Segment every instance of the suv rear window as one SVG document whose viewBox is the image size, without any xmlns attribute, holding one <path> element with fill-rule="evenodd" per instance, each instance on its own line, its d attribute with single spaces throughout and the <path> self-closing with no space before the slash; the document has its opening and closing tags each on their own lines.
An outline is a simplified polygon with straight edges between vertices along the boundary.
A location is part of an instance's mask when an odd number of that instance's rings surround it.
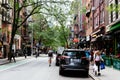
<svg viewBox="0 0 120 80">
<path fill-rule="evenodd" d="M 80 59 L 82 57 L 86 57 L 85 52 L 83 51 L 64 51 L 63 54 L 65 56 L 69 56 L 71 58 Z"/>
</svg>

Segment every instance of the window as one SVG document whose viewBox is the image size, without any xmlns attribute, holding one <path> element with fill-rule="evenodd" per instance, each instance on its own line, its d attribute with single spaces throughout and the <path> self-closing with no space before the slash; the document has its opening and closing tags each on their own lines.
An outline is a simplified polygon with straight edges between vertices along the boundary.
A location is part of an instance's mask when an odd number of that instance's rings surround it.
<svg viewBox="0 0 120 80">
<path fill-rule="evenodd" d="M 113 22 L 113 4 L 110 5 L 111 11 L 110 13 L 111 17 L 111 22 Z"/>
<path fill-rule="evenodd" d="M 102 1 L 104 0 L 100 0 L 100 3 L 104 2 Z"/>
<path fill-rule="evenodd" d="M 120 53 L 120 35 L 115 36 L 117 37 L 117 52 Z"/>
<path fill-rule="evenodd" d="M 100 23 L 104 23 L 104 11 L 103 9 L 100 13 Z"/>
<path fill-rule="evenodd" d="M 99 0 L 94 0 L 94 6 L 97 8 L 99 5 Z"/>
<path fill-rule="evenodd" d="M 66 51 L 62 54 L 65 56 L 69 56 L 70 58 L 79 59 L 82 57 L 86 57 L 86 55 L 84 51 Z"/>
<path fill-rule="evenodd" d="M 3 5 L 4 4 L 8 3 L 8 0 L 2 0 Z"/>
<path fill-rule="evenodd" d="M 99 16 L 96 16 L 94 20 L 94 29 L 96 29 L 99 25 Z"/>
<path fill-rule="evenodd" d="M 115 0 L 115 6 L 116 14 L 115 12 L 116 18 L 117 20 L 118 16 L 118 0 Z"/>
</svg>

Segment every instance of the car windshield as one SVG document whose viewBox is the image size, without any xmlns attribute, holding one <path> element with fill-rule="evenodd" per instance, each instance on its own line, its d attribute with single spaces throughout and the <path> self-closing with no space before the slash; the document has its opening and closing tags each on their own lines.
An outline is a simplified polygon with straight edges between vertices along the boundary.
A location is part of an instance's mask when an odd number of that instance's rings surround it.
<svg viewBox="0 0 120 80">
<path fill-rule="evenodd" d="M 80 59 L 81 57 L 85 57 L 86 56 L 84 51 L 64 51 L 63 55 L 66 56 L 70 56 L 68 57 L 73 58 Z"/>
</svg>

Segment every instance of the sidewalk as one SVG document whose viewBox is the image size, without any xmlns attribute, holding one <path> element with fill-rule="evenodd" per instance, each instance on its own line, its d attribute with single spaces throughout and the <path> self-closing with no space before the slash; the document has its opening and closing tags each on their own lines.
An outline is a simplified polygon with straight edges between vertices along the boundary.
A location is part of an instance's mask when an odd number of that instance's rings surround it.
<svg viewBox="0 0 120 80">
<path fill-rule="evenodd" d="M 103 70 L 101 70 L 101 76 L 96 76 L 94 72 L 93 71 L 92 66 L 90 66 L 90 71 L 89 72 L 91 77 L 95 80 L 120 80 L 120 70 L 117 70 L 111 67 L 110 67 L 105 66 L 107 67 Z"/>
<path fill-rule="evenodd" d="M 9 58 L 4 58 L 6 59 L 0 59 L 0 65 L 6 64 L 10 63 L 8 59 Z M 27 57 L 26 59 L 23 55 L 22 57 L 15 57 L 16 61 L 16 62 L 22 60 L 31 58 L 33 56 L 27 56 Z M 12 62 L 14 62 L 13 60 Z"/>
</svg>

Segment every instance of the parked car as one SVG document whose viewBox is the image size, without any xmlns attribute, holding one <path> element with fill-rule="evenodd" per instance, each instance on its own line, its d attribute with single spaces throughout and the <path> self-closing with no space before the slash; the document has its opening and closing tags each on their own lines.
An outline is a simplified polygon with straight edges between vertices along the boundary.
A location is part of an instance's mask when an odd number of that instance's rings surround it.
<svg viewBox="0 0 120 80">
<path fill-rule="evenodd" d="M 84 50 L 76 49 L 65 49 L 62 54 L 60 59 L 59 74 L 62 75 L 66 72 L 64 71 L 78 71 L 82 72 L 82 75 L 84 73 L 87 77 L 89 73 L 89 59 L 87 58 Z"/>
</svg>

